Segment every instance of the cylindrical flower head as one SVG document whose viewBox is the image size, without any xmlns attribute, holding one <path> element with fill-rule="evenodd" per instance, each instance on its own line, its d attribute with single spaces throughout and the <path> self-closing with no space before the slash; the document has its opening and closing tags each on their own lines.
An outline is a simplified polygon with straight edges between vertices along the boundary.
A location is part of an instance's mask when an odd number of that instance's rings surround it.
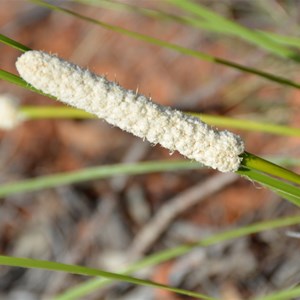
<svg viewBox="0 0 300 300">
<path fill-rule="evenodd" d="M 20 114 L 18 101 L 13 95 L 7 94 L 1 94 L 0 97 L 0 129 L 7 130 L 13 129 L 23 121 L 24 117 Z"/>
<path fill-rule="evenodd" d="M 156 104 L 146 97 L 130 90 L 126 90 L 116 83 L 108 81 L 105 77 L 96 75 L 85 69 L 57 57 L 41 51 L 28 51 L 19 57 L 16 63 L 17 69 L 23 79 L 37 89 L 56 98 L 62 102 L 96 115 L 109 123 L 133 134 L 154 144 L 158 143 L 172 152 L 176 150 L 188 158 L 193 159 L 222 172 L 233 172 L 237 170 L 242 159 L 239 155 L 244 152 L 244 144 L 240 137 L 228 131 L 219 131 L 212 128 L 198 119 L 173 109 Z"/>
</svg>

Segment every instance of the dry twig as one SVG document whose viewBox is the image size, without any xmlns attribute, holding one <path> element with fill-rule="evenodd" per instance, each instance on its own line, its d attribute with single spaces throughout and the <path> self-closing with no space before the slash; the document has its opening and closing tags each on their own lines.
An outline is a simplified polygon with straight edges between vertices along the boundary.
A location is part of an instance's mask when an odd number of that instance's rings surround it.
<svg viewBox="0 0 300 300">
<path fill-rule="evenodd" d="M 172 221 L 178 216 L 192 207 L 204 200 L 210 195 L 219 191 L 235 181 L 239 177 L 235 174 L 231 173 L 229 174 L 219 174 L 189 189 L 178 195 L 163 205 L 153 218 L 142 228 L 133 241 L 128 253 L 132 257 L 136 258 L 146 252 L 151 246 L 167 228 Z"/>
</svg>

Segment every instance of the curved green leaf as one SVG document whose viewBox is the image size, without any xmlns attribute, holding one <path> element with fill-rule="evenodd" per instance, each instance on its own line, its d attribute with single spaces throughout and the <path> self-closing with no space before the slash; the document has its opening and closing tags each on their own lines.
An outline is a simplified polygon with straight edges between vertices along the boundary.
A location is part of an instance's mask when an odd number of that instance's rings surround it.
<svg viewBox="0 0 300 300">
<path fill-rule="evenodd" d="M 195 24 L 197 24 L 198 18 L 203 18 L 198 21 L 203 24 L 203 19 L 209 24 L 211 25 L 211 29 L 215 29 L 219 32 L 227 34 L 228 33 L 244 40 L 262 48 L 272 53 L 285 58 L 291 59 L 297 62 L 300 62 L 300 57 L 297 52 L 287 47 L 282 44 L 278 44 L 274 39 L 270 39 L 266 34 L 262 34 L 258 31 L 252 30 L 242 26 L 235 22 L 225 18 L 199 3 L 189 0 L 181 1 L 183 0 L 168 0 L 168 2 L 176 6 L 193 15 L 199 17 L 194 19 Z"/>
<path fill-rule="evenodd" d="M 280 166 L 250 153 L 246 152 L 244 152 L 242 156 L 243 158 L 241 165 L 243 167 L 245 167 L 249 169 L 259 171 L 270 175 L 275 176 L 280 178 L 297 184 L 300 185 L 300 175 L 295 173 Z"/>
<path fill-rule="evenodd" d="M 274 292 L 273 294 L 256 298 L 252 299 L 255 300 L 286 300 L 299 299 L 300 295 L 300 286 L 296 286 L 296 287 L 280 291 Z"/>
<path fill-rule="evenodd" d="M 109 272 L 103 270 L 91 268 L 75 265 L 65 264 L 56 262 L 41 260 L 26 258 L 13 257 L 7 256 L 0 256 L 0 265 L 4 265 L 8 266 L 39 269 L 53 271 L 66 272 L 72 274 L 82 275 L 89 276 L 100 276 L 111 279 L 135 284 L 145 286 L 156 288 L 159 288 L 199 299 L 208 300 L 216 300 L 216 298 L 209 297 L 205 295 L 198 293 L 186 290 L 173 287 L 147 280 L 140 279 L 133 277 L 125 275 Z"/>
<path fill-rule="evenodd" d="M 67 9 L 50 4 L 40 0 L 29 0 L 38 5 L 57 11 L 68 14 L 95 24 L 107 29 L 120 33 L 139 40 L 145 41 L 152 44 L 169 49 L 179 52 L 183 54 L 195 57 L 204 60 L 227 66 L 244 72 L 253 74 L 270 80 L 281 84 L 286 85 L 300 89 L 300 84 L 288 79 L 249 67 L 220 58 L 198 51 L 187 48 L 174 44 L 143 34 L 125 29 L 121 27 L 113 25 L 88 17 Z"/>
<path fill-rule="evenodd" d="M 0 185 L 0 198 L 11 194 L 15 194 L 27 192 L 37 191 L 42 189 L 54 187 L 68 184 L 72 184 L 91 180 L 107 178 L 112 176 L 131 175 L 145 174 L 149 173 L 167 171 L 189 170 L 201 168 L 201 164 L 195 162 L 187 161 L 151 161 L 132 164 L 125 164 L 103 165 L 105 166 L 87 168 L 79 171 L 68 172 L 45 176 L 42 176 L 17 182 Z"/>
<path fill-rule="evenodd" d="M 2 34 L 0 34 L 0 42 L 1 42 L 16 49 L 24 52 L 27 51 L 31 50 L 30 48 L 12 39 L 11 39 L 8 37 Z"/>
<path fill-rule="evenodd" d="M 198 242 L 187 245 L 183 245 L 173 248 L 161 251 L 157 253 L 150 255 L 126 268 L 121 274 L 129 274 L 138 271 L 147 267 L 151 267 L 183 255 L 191 251 L 197 247 L 207 247 L 226 241 L 268 230 L 271 230 L 300 223 L 300 215 L 297 216 L 287 217 L 264 222 L 255 223 L 250 225 L 216 234 L 206 238 Z M 69 289 L 54 299 L 57 300 L 72 300 L 84 297 L 89 294 L 112 282 L 112 280 L 95 278 L 83 283 Z"/>
</svg>

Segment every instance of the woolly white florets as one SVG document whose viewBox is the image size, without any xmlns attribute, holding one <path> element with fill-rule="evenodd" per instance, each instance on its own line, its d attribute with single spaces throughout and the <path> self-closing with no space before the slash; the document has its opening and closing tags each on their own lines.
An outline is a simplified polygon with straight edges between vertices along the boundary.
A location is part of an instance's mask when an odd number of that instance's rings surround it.
<svg viewBox="0 0 300 300">
<path fill-rule="evenodd" d="M 23 119 L 20 113 L 19 112 L 19 107 L 18 100 L 13 96 L 9 94 L 1 94 L 0 97 L 0 128 L 4 130 L 8 130 L 12 129 L 18 125 L 22 120 Z"/>
<path fill-rule="evenodd" d="M 18 58 L 16 66 L 22 78 L 36 88 L 50 95 L 55 96 L 58 100 L 96 115 L 104 119 L 111 124 L 129 132 L 154 144 L 158 143 L 172 151 L 176 150 L 188 158 L 196 160 L 206 165 L 224 172 L 236 171 L 242 159 L 238 156 L 244 151 L 244 145 L 240 137 L 228 131 L 219 131 L 212 128 L 195 117 L 189 116 L 179 111 L 153 103 L 147 98 L 130 90 L 126 90 L 119 85 L 78 66 L 52 55 L 39 51 L 28 51 Z"/>
</svg>

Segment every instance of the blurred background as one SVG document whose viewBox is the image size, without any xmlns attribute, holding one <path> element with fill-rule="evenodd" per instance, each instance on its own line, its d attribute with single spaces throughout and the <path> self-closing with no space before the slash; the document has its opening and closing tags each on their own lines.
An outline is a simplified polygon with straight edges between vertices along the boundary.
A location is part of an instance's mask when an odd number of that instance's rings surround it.
<svg viewBox="0 0 300 300">
<path fill-rule="evenodd" d="M 258 185 L 237 176 L 225 182 L 228 175 L 205 169 L 190 171 L 174 171 L 135 176 L 121 176 L 8 196 L 0 201 L 0 254 L 57 261 L 117 271 L 129 263 L 146 255 L 181 244 L 194 242 L 214 233 L 256 222 L 293 214 L 297 209 L 293 205 Z M 64 58 L 118 82 L 123 86 L 151 97 L 155 102 L 182 110 L 299 126 L 300 91 L 228 68 L 179 54 L 99 27 L 75 17 L 41 7 L 24 0 L 0 0 L 0 32 L 33 49 L 55 53 Z M 13 130 L 0 132 L 0 150 L 1 182 L 4 183 L 51 174 L 110 164 L 157 160 L 177 160 L 183 158 L 177 153 L 170 153 L 159 146 L 153 146 L 99 120 L 31 120 L 23 123 Z M 287 235 L 285 229 L 252 235 L 206 248 L 197 248 L 183 256 L 137 274 L 137 276 L 226 299 L 244 299 L 296 285 L 300 280 L 300 240 Z M 259 49 L 240 40 L 166 20 L 144 15 L 134 10 L 105 8 L 96 1 L 83 3 L 72 1 L 50 1 L 84 15 L 262 70 L 271 72 L 300 81 L 297 65 L 269 55 Z M 226 0 L 222 1 L 197 1 L 218 13 L 247 27 L 296 36 L 299 32 L 300 12 L 299 1 Z M 48 299 L 87 279 L 80 276 L 0 266 L 0 299 Z M 299 157 L 299 138 L 284 137 L 258 132 L 232 130 L 241 135 L 249 152 L 259 155 Z M 116 283 L 84 297 L 83 299 L 176 299 L 190 299 L 173 293 L 122 283 Z M 62 105 L 55 101 L 1 80 L 0 94 L 10 94 L 17 98 L 21 105 Z M 15 60 L 22 53 L 0 43 L 0 68 L 16 74 Z M 179 13 L 162 0 L 125 0 L 119 2 L 141 7 Z"/>
</svg>

